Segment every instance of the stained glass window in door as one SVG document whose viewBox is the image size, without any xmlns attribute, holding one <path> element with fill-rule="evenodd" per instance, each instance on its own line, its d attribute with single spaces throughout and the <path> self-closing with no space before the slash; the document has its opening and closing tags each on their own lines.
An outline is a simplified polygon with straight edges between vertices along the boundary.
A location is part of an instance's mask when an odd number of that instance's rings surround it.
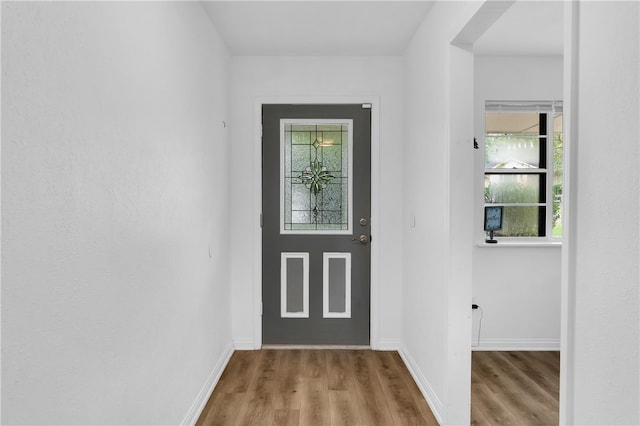
<svg viewBox="0 0 640 426">
<path fill-rule="evenodd" d="M 351 214 L 352 120 L 311 120 L 291 119 L 281 121 L 281 233 L 301 234 L 308 233 L 343 234 L 351 233 Z"/>
</svg>

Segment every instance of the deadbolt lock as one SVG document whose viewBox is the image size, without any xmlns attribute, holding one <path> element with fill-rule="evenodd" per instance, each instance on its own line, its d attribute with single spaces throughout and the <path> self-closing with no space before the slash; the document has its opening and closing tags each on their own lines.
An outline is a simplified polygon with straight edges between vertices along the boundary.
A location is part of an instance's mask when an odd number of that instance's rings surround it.
<svg viewBox="0 0 640 426">
<path fill-rule="evenodd" d="M 361 234 L 358 239 L 360 243 L 365 244 L 369 241 L 369 239 L 367 235 Z"/>
<path fill-rule="evenodd" d="M 367 219 L 365 218 L 361 218 L 359 222 L 361 226 L 366 226 L 368 223 Z"/>
</svg>

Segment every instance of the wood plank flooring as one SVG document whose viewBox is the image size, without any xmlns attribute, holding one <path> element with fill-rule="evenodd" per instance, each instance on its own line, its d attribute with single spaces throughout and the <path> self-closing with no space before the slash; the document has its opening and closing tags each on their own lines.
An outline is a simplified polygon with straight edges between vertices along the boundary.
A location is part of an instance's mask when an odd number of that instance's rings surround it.
<svg viewBox="0 0 640 426">
<path fill-rule="evenodd" d="M 494 352 L 474 351 L 472 355 L 472 372 L 471 425 L 557 425 L 559 421 L 559 352 L 528 351 L 524 352 Z"/>
<path fill-rule="evenodd" d="M 397 352 L 384 352 L 365 350 L 284 350 L 270 349 L 258 351 L 235 351 L 196 425 L 322 426 L 339 425 L 349 426 L 438 425 L 436 420 Z M 558 425 L 559 352 L 478 352 L 472 352 L 471 405 L 471 425 Z"/>
<path fill-rule="evenodd" d="M 300 425 L 388 426 L 437 425 L 436 420 L 397 352 L 361 350 L 272 350 L 236 351 L 230 361 L 196 425 L 257 425 L 261 426 Z"/>
</svg>

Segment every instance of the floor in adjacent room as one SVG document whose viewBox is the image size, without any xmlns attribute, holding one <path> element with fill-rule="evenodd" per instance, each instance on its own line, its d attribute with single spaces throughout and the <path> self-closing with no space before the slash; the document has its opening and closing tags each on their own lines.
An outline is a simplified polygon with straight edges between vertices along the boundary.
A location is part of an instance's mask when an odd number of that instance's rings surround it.
<svg viewBox="0 0 640 426">
<path fill-rule="evenodd" d="M 472 353 L 472 370 L 471 425 L 559 425 L 559 384 L 560 356 L 558 351 L 508 351 L 492 352 L 477 351 Z"/>
<path fill-rule="evenodd" d="M 196 425 L 324 425 L 368 425 L 437 425 L 437 421 L 397 352 L 358 350 L 271 349 L 256 351 L 235 351 Z M 474 352 L 472 372 L 472 424 L 558 424 L 558 384 L 559 358 L 556 352 Z"/>
</svg>

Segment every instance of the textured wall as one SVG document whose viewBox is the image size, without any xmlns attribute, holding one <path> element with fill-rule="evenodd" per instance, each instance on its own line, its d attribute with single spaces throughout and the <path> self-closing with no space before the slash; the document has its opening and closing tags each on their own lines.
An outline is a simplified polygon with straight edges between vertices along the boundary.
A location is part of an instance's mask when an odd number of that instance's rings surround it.
<svg viewBox="0 0 640 426">
<path fill-rule="evenodd" d="M 415 35 L 405 54 L 405 102 L 403 180 L 404 211 L 408 220 L 403 223 L 403 338 L 404 351 L 430 400 L 432 407 L 443 424 L 461 424 L 469 421 L 470 351 L 467 344 L 470 338 L 471 319 L 469 310 L 460 307 L 471 303 L 471 228 L 472 152 L 462 149 L 461 144 L 470 147 L 472 115 L 460 102 L 463 97 L 467 106 L 472 104 L 465 99 L 472 99 L 472 68 L 468 57 L 457 49 L 452 49 L 450 43 L 482 4 L 478 2 L 437 2 Z"/>
<path fill-rule="evenodd" d="M 617 424 L 624 425 L 639 424 L 640 376 L 639 242 L 640 238 L 639 172 L 640 58 L 640 5 L 636 2 L 581 2 L 579 14 L 579 42 L 577 78 L 577 139 L 570 141 L 576 152 L 577 181 L 574 187 L 576 204 L 572 210 L 573 230 L 577 232 L 571 251 L 575 261 L 575 270 L 570 272 L 570 283 L 575 293 L 575 324 L 567 353 L 567 364 L 575 376 L 569 386 L 574 392 L 568 402 L 575 424 Z"/>
<path fill-rule="evenodd" d="M 183 420 L 215 365 L 230 345 L 228 270 L 228 142 L 222 121 L 226 119 L 228 54 L 204 12 L 197 3 L 2 3 L 2 424 L 176 424 Z"/>
</svg>

